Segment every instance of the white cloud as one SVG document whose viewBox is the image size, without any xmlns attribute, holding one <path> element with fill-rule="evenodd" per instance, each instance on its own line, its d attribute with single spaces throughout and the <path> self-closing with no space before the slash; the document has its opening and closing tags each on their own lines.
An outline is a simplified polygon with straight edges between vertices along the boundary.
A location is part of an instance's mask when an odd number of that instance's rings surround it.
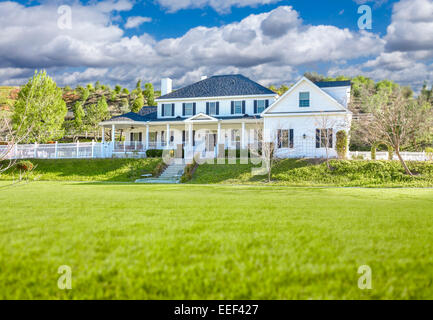
<svg viewBox="0 0 433 320">
<path fill-rule="evenodd" d="M 0 11 L 5 13 L 0 21 L 1 36 L 0 41 L 0 76 L 0 83 L 17 82 L 31 76 L 33 69 L 47 68 L 60 85 L 84 84 L 98 80 L 112 84 L 119 83 L 126 86 L 132 86 L 138 78 L 158 84 L 162 77 L 172 77 L 176 87 L 199 80 L 200 76 L 227 73 L 241 73 L 265 84 L 287 82 L 297 77 L 299 67 L 314 69 L 320 62 L 343 65 L 352 59 L 363 58 L 374 60 L 384 51 L 385 41 L 377 35 L 364 31 L 353 31 L 329 25 L 309 25 L 304 23 L 297 11 L 288 6 L 281 6 L 269 12 L 251 15 L 240 21 L 217 27 L 195 27 L 180 37 L 157 41 L 148 34 L 126 37 L 123 30 L 113 21 L 113 11 L 130 9 L 127 1 L 110 2 L 106 4 L 72 5 L 72 30 L 62 30 L 57 27 L 57 7 L 47 4 L 28 7 L 12 2 L 0 2 Z M 13 75 L 11 70 L 15 70 L 21 75 Z M 7 73 L 11 74 L 10 79 L 5 78 Z"/>
<path fill-rule="evenodd" d="M 232 7 L 245 7 L 249 6 L 251 7 L 268 4 L 277 3 L 283 0 L 156 0 L 162 7 L 168 9 L 169 12 L 175 12 L 184 9 L 198 8 L 202 8 L 207 6 L 211 7 L 218 12 L 223 13 L 228 13 Z"/>
<path fill-rule="evenodd" d="M 135 16 L 134 17 L 130 17 L 128 18 L 126 23 L 125 24 L 125 28 L 128 29 L 135 28 L 143 24 L 144 23 L 153 21 L 151 20 L 153 19 L 149 17 Z"/>
<path fill-rule="evenodd" d="M 395 4 L 393 9 L 392 22 L 388 27 L 385 39 L 387 43 L 386 49 L 390 51 L 405 51 L 428 50 L 433 50 L 433 1 L 429 0 L 401 0 L 400 2 Z"/>
</svg>

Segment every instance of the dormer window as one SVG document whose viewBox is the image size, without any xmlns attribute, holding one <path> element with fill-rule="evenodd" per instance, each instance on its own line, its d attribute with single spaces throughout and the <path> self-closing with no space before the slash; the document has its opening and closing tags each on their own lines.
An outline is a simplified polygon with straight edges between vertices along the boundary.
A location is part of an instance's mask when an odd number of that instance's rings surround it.
<svg viewBox="0 0 433 320">
<path fill-rule="evenodd" d="M 310 107 L 310 92 L 300 92 L 299 95 L 299 107 Z"/>
</svg>

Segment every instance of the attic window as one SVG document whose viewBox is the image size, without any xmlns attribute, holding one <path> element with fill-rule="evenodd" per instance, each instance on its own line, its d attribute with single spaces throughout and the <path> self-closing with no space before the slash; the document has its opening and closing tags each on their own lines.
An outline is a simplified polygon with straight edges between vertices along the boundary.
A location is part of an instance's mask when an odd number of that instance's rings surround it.
<svg viewBox="0 0 433 320">
<path fill-rule="evenodd" d="M 299 95 L 299 107 L 310 107 L 310 92 L 300 92 Z"/>
</svg>

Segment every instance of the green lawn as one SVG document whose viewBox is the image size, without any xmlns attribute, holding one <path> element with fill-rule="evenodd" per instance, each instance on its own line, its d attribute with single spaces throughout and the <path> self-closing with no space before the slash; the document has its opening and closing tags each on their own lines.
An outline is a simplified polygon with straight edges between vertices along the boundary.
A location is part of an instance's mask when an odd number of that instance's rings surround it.
<svg viewBox="0 0 433 320">
<path fill-rule="evenodd" d="M 143 173 L 152 173 L 158 163 L 162 161 L 161 159 L 150 159 L 74 159 L 52 160 L 45 160 L 29 159 L 35 166 L 34 171 L 29 176 L 29 180 L 56 181 L 102 181 L 125 182 L 131 182 L 140 178 Z M 18 180 L 20 173 L 16 166 L 5 172 L 0 174 L 0 180 Z"/>
<path fill-rule="evenodd" d="M 353 161 L 333 160 L 329 161 L 333 170 L 329 170 L 324 162 L 320 163 L 316 160 L 292 159 L 276 161 L 272 171 L 272 185 L 299 186 L 321 186 L 368 187 L 433 187 L 433 162 L 407 162 L 408 166 L 416 175 L 412 177 L 405 174 L 402 166 L 399 161 Z M 199 166 L 190 184 L 252 184 L 259 185 L 268 184 L 266 176 L 256 176 L 252 175 L 253 164 L 224 165 L 203 164 Z"/>
<path fill-rule="evenodd" d="M 256 186 L 148 185 L 93 183 L 37 182 L 6 187 L 11 182 L 0 182 L 0 299 L 33 298 L 62 299 L 112 298 L 143 299 L 323 299 L 433 299 L 433 257 L 431 247 L 433 240 L 433 189 L 359 189 L 260 187 Z M 57 270 L 60 265 L 69 265 L 72 269 L 72 290 L 62 291 L 57 288 Z M 362 265 L 370 265 L 373 273 L 373 290 L 363 291 L 358 288 L 358 268 Z"/>
</svg>

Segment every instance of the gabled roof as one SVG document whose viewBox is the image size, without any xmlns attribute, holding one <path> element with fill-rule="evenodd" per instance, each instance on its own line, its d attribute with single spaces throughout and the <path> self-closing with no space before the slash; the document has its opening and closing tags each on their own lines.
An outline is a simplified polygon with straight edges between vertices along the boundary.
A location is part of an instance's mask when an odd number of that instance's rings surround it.
<svg viewBox="0 0 433 320">
<path fill-rule="evenodd" d="M 351 86 L 351 82 L 350 80 L 348 81 L 326 81 L 314 82 L 314 84 L 321 88 L 342 87 L 346 87 L 346 86 L 350 87 Z"/>
<path fill-rule="evenodd" d="M 305 81 L 313 86 L 317 87 L 318 91 L 319 90 L 326 96 L 330 99 L 337 104 L 341 111 L 348 112 L 346 113 L 351 113 L 351 111 L 350 111 L 334 98 L 329 94 L 321 88 L 315 83 L 310 80 L 304 76 L 300 79 L 300 80 L 287 91 L 273 103 L 270 107 L 263 111 L 261 115 L 262 117 L 266 114 L 270 114 L 270 111 L 276 107 L 285 97 L 293 92 L 298 85 L 304 81 Z"/>
<path fill-rule="evenodd" d="M 156 100 L 180 99 L 185 98 L 219 97 L 230 96 L 270 95 L 276 95 L 274 92 L 242 75 L 238 74 L 236 75 L 225 75 L 213 76 L 211 77 L 182 88 L 160 97 Z"/>
</svg>

